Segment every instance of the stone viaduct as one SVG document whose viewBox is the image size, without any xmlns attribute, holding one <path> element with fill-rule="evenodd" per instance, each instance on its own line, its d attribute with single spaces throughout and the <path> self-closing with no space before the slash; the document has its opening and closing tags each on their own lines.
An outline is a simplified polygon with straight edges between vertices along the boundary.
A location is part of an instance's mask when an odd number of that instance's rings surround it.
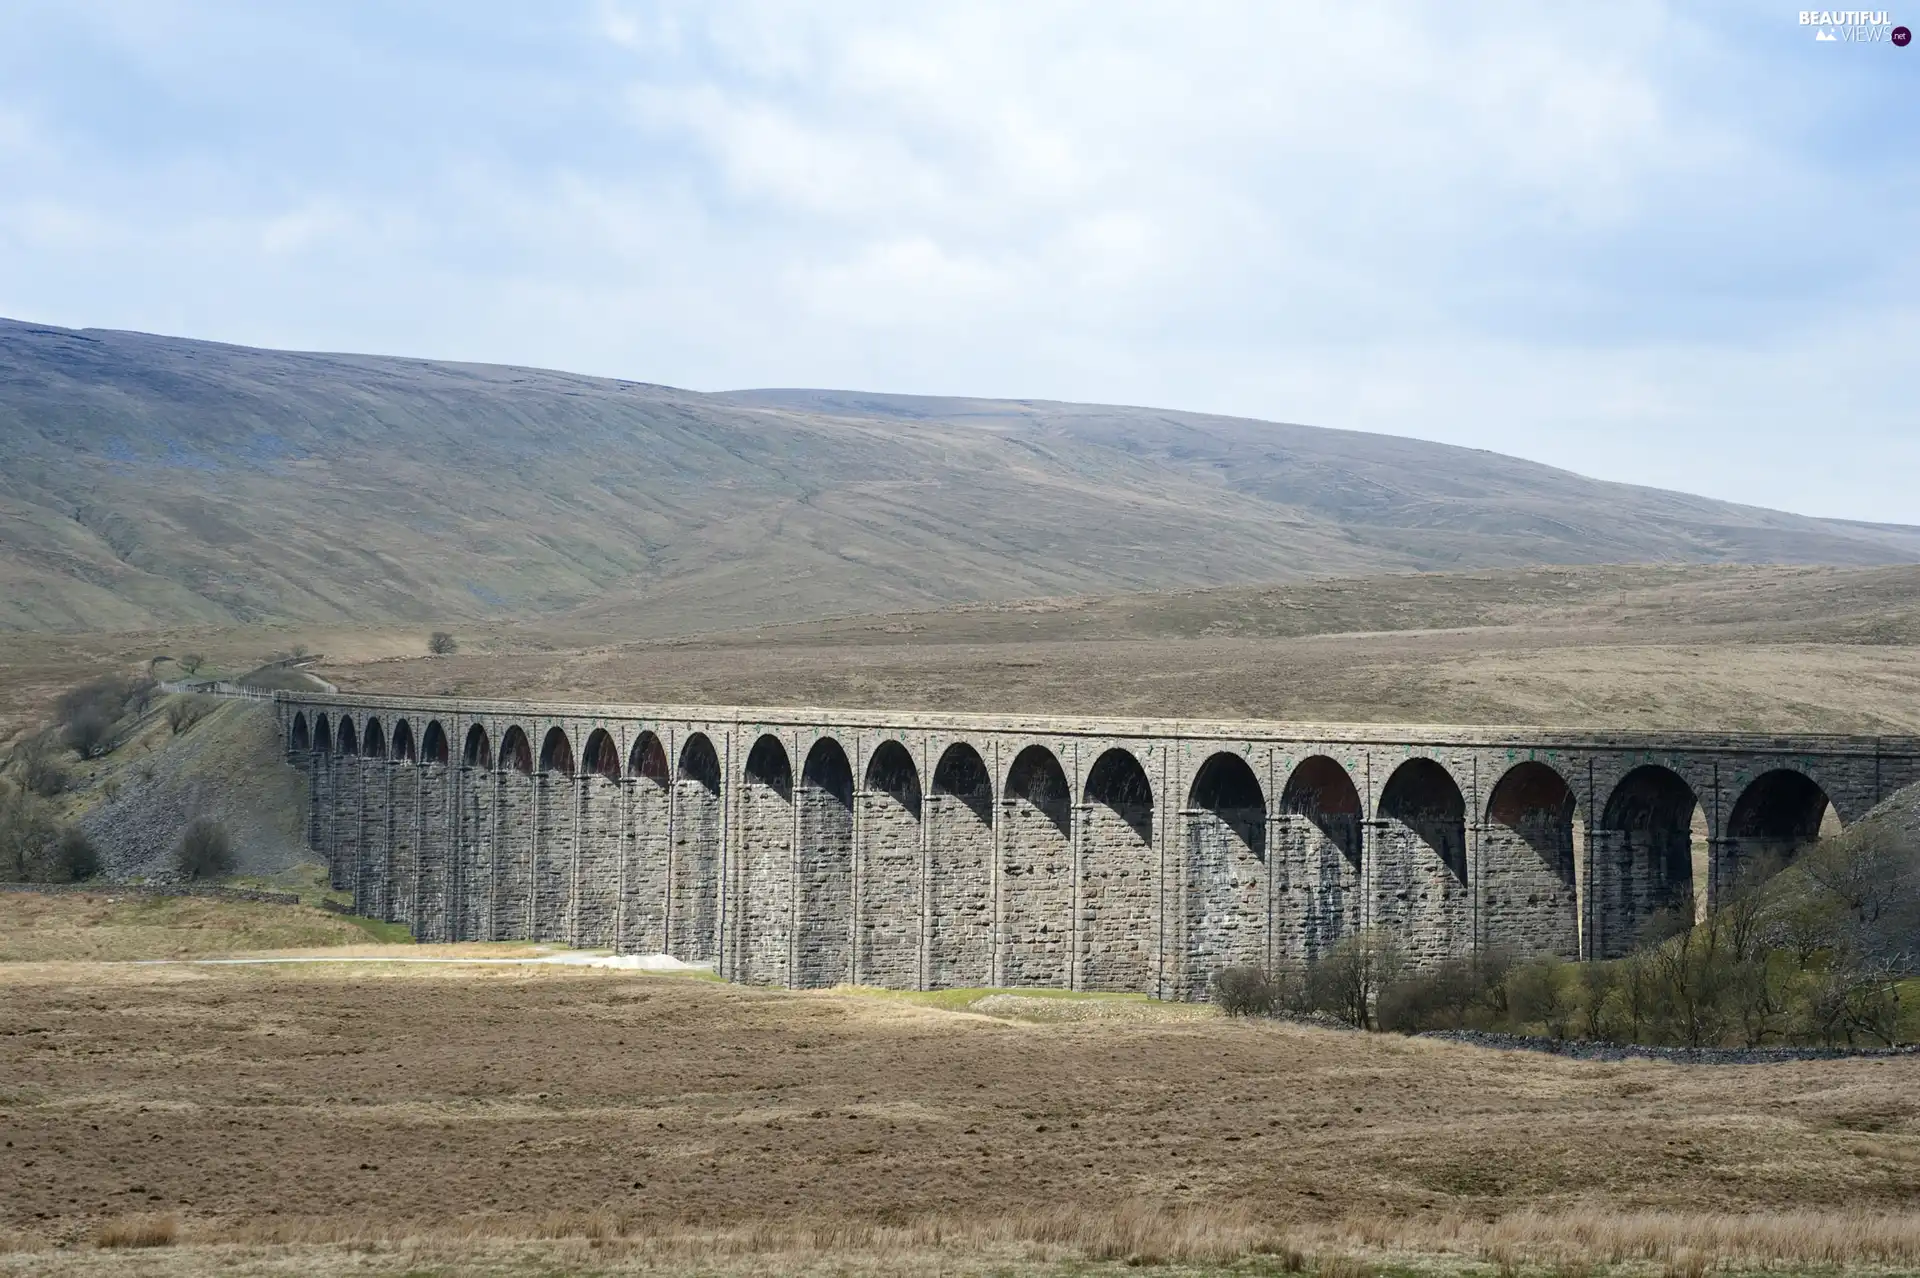
<svg viewBox="0 0 1920 1278">
<path fill-rule="evenodd" d="M 1061 718 L 777 709 L 609 706 L 280 693 L 277 706 L 290 759 L 310 776 L 310 839 L 362 913 L 407 925 L 420 940 L 546 940 L 709 962 L 727 979 L 808 988 L 848 982 L 903 988 L 1014 986 L 1131 991 L 1200 1000 L 1218 967 L 1309 960 L 1358 928 L 1385 928 L 1418 964 L 1494 947 L 1575 958 L 1621 955 L 1655 913 L 1723 894 L 1746 863 L 1790 857 L 1829 821 L 1853 822 L 1889 792 L 1920 778 L 1920 739 Z"/>
</svg>

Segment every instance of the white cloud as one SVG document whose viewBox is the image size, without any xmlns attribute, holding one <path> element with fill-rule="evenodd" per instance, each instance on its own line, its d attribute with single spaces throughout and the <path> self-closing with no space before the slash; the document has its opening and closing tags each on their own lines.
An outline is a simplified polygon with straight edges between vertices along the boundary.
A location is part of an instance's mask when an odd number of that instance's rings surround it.
<svg viewBox="0 0 1920 1278">
<path fill-rule="evenodd" d="M 796 384 L 1142 402 L 1444 438 L 1626 478 L 1793 508 L 1920 521 L 1920 503 L 1884 462 L 1919 432 L 1906 405 L 1919 269 L 1883 249 L 1915 210 L 1916 160 L 1847 140 L 1904 98 L 1862 73 L 1840 88 L 1794 24 L 1773 48 L 1773 17 L 1704 17 L 1649 0 L 1596 10 L 1391 4 L 1362 10 L 1139 4 L 621 4 L 606 0 L 547 23 L 516 9 L 476 12 L 449 29 L 261 11 L 234 28 L 187 4 L 166 19 L 0 27 L 0 46 L 28 50 L 0 107 L 0 310 L 55 322 L 167 328 L 229 340 L 539 363 L 701 387 Z M 1858 254 L 1822 241 L 1835 225 L 1862 239 Z"/>
</svg>

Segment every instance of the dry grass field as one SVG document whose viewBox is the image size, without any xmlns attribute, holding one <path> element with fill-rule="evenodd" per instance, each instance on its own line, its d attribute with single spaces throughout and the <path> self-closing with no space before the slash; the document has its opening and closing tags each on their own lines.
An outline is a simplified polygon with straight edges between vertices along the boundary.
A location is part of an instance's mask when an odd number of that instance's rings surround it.
<svg viewBox="0 0 1920 1278">
<path fill-rule="evenodd" d="M 637 622 L 618 609 L 536 624 L 460 629 L 457 656 L 427 657 L 425 628 L 276 627 L 73 636 L 0 635 L 0 739 L 36 721 L 62 689 L 101 669 L 134 666 L 158 654 L 207 653 L 210 669 L 238 671 L 299 643 L 326 655 L 320 671 L 345 688 L 364 691 L 599 700 L 1369 721 L 1872 732 L 1920 732 L 1920 568 L 1642 566 L 1527 569 L 1321 581 L 1290 585 L 1022 601 L 637 641 Z"/>
<path fill-rule="evenodd" d="M 0 1274 L 777 1272 L 1084 1273 L 1162 1262 L 1172 1271 L 1699 1273 L 1708 1269 L 1920 1269 L 1920 1057 L 1739 1067 L 1582 1063 L 1429 1041 L 1222 1019 L 1199 1007 L 970 992 L 925 996 L 767 991 L 629 971 L 331 963 L 271 968 L 16 960 L 0 966 Z M 17 900 L 3 897 L 7 936 L 25 933 Z M 208 925 L 257 938 L 244 913 Z"/>
</svg>

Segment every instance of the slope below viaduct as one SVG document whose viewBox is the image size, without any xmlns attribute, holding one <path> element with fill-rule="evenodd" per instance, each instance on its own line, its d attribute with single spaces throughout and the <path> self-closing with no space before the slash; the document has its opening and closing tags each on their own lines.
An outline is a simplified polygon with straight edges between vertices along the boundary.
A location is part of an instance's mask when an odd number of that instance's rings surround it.
<svg viewBox="0 0 1920 1278">
<path fill-rule="evenodd" d="M 1517 953 L 1606 958 L 1626 952 L 1654 916 L 1724 895 L 1749 866 L 1779 862 L 1920 776 L 1920 739 L 951 715 L 785 709 L 606 706 L 280 693 L 278 708 L 290 760 L 310 775 L 310 839 L 364 914 L 406 924 L 420 940 L 546 940 L 709 962 L 728 979 L 805 988 L 850 982 L 910 989 L 989 985 L 1139 991 L 1166 998 L 1203 998 L 1218 967 L 1309 960 L 1359 928 L 1384 928 L 1418 964 L 1496 947 Z"/>
</svg>

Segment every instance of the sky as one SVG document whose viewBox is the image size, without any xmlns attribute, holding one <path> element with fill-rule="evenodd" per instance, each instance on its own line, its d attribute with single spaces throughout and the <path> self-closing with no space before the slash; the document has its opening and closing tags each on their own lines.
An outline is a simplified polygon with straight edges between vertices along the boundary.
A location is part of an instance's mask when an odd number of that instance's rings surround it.
<svg viewBox="0 0 1920 1278">
<path fill-rule="evenodd" d="M 1821 515 L 1920 524 L 1920 46 L 1816 40 L 1795 9 L 1769 4 L 1314 5 L 1189 3 L 858 3 L 220 3 L 9 0 L 0 10 L 0 315 L 75 327 L 127 328 L 247 344 L 538 365 L 700 389 L 799 386 L 1143 404 L 1406 435 L 1510 453 L 1598 476 Z"/>
</svg>

